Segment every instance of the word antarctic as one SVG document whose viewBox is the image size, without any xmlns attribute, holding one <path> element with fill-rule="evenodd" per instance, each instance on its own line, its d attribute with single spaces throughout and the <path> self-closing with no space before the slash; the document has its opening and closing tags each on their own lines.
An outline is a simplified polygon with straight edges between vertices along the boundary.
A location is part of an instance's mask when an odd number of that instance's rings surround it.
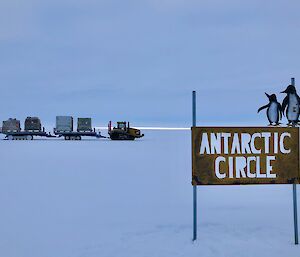
<svg viewBox="0 0 300 257">
<path fill-rule="evenodd" d="M 280 133 L 276 132 L 262 132 L 260 133 L 202 133 L 202 137 L 200 145 L 200 155 L 217 155 L 214 164 L 214 170 L 216 177 L 220 179 L 229 178 L 276 178 L 276 174 L 271 172 L 273 171 L 272 162 L 276 160 L 276 154 L 288 154 L 292 151 L 284 145 L 288 138 L 291 138 L 291 134 L 287 132 Z M 262 166 L 266 170 L 262 171 Z"/>
</svg>

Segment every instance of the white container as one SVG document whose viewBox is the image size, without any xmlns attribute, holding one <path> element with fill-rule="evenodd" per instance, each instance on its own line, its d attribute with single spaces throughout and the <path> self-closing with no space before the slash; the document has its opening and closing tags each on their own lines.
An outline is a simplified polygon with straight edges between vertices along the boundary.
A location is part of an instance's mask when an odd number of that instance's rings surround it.
<svg viewBox="0 0 300 257">
<path fill-rule="evenodd" d="M 58 132 L 72 132 L 73 130 L 73 117 L 71 116 L 56 116 L 56 126 L 55 131 Z"/>
</svg>

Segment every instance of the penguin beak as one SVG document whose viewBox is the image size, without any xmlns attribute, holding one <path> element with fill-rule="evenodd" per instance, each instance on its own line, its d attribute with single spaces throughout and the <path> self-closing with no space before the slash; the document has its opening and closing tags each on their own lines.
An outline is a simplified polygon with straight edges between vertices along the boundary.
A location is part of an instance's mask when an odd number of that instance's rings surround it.
<svg viewBox="0 0 300 257">
<path fill-rule="evenodd" d="M 269 99 L 270 97 L 270 95 L 265 92 L 265 94 Z"/>
<path fill-rule="evenodd" d="M 284 91 L 280 92 L 281 93 L 287 93 L 285 89 Z"/>
</svg>

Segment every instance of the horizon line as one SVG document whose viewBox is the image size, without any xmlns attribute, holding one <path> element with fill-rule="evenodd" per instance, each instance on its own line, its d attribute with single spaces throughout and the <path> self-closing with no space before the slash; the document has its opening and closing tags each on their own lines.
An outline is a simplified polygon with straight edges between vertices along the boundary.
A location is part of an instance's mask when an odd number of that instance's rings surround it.
<svg viewBox="0 0 300 257">
<path fill-rule="evenodd" d="M 137 127 L 139 126 L 135 127 L 134 128 L 142 130 L 189 130 L 192 128 L 182 127 Z M 102 129 L 106 130 L 109 128 L 107 127 L 95 127 L 95 129 Z"/>
</svg>

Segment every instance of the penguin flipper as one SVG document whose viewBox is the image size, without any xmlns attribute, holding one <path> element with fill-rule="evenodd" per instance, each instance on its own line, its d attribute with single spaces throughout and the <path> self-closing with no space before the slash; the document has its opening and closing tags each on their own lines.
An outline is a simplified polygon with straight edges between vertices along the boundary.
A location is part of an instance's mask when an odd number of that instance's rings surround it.
<svg viewBox="0 0 300 257">
<path fill-rule="evenodd" d="M 284 116 L 285 114 L 284 113 L 288 103 L 288 96 L 286 96 L 283 101 L 282 104 L 282 112 Z"/>
<path fill-rule="evenodd" d="M 269 104 L 266 105 L 261 107 L 260 107 L 257 112 L 258 113 L 262 110 L 269 107 Z"/>
<path fill-rule="evenodd" d="M 298 102 L 299 106 L 300 104 L 300 98 L 297 93 L 296 95 Z"/>
</svg>

